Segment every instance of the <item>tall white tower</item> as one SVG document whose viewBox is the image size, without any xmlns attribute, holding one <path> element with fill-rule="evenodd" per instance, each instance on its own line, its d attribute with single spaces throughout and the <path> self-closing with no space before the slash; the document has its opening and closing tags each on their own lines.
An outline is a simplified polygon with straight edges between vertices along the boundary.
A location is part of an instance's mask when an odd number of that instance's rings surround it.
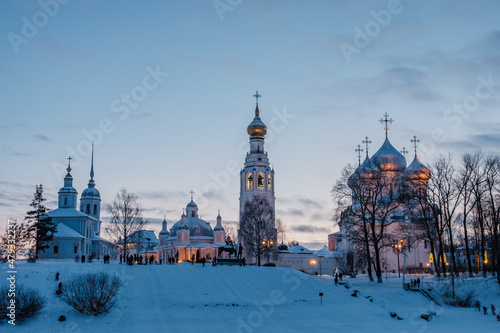
<svg viewBox="0 0 500 333">
<path fill-rule="evenodd" d="M 94 147 L 92 143 L 92 154 L 90 175 L 90 179 L 88 184 L 88 188 L 85 189 L 82 193 L 80 201 L 80 211 L 95 218 L 95 219 L 100 220 L 100 212 L 101 200 L 99 191 L 95 187 L 94 174 L 93 161 L 94 151 Z M 95 231 L 100 233 L 100 230 Z"/>
<path fill-rule="evenodd" d="M 260 118 L 258 100 L 260 96 L 257 91 L 254 96 L 256 100 L 255 116 L 253 120 L 246 129 L 250 137 L 250 150 L 246 156 L 244 165 L 240 173 L 240 224 L 245 209 L 245 205 L 256 197 L 261 198 L 266 200 L 272 208 L 273 216 L 272 227 L 275 228 L 275 202 L 274 179 L 274 171 L 270 166 L 267 152 L 264 149 L 264 139 L 267 132 L 267 128 Z M 245 240 L 239 234 L 239 242 L 243 245 L 244 251 L 243 255 L 249 258 L 245 244 Z"/>
</svg>

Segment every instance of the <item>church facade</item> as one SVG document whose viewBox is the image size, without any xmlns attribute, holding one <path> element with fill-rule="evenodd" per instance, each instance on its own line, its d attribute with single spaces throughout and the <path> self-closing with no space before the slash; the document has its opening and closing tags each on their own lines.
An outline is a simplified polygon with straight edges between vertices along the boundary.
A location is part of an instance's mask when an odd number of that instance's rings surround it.
<svg viewBox="0 0 500 333">
<path fill-rule="evenodd" d="M 418 236 L 418 232 L 414 225 L 415 221 L 411 216 L 417 216 L 421 207 L 414 193 L 426 193 L 427 183 L 430 178 L 430 171 L 425 165 L 421 163 L 417 155 L 417 145 L 419 141 L 415 137 L 410 141 L 414 144 L 415 152 L 413 161 L 408 166 L 404 155 L 392 146 L 388 137 L 388 123 L 392 122 L 387 115 L 380 121 L 385 124 L 386 138 L 379 150 L 370 158 L 368 152 L 369 139 L 362 142 L 366 144 L 366 158 L 348 179 L 348 185 L 352 192 L 352 204 L 343 211 L 339 222 L 340 232 L 329 235 L 329 242 L 331 249 L 343 251 L 344 255 L 366 256 L 366 247 L 363 240 L 364 230 L 364 224 L 368 229 L 368 238 L 373 237 L 374 233 L 380 238 L 380 259 L 382 271 L 389 272 L 403 271 L 403 261 L 405 261 L 407 271 L 423 271 L 433 264 L 427 242 Z M 370 262 L 374 261 L 373 241 L 370 241 Z M 370 228 L 375 218 L 375 232 Z M 358 146 L 357 153 L 361 156 L 362 149 Z M 403 148 L 404 154 L 408 152 Z"/>
<path fill-rule="evenodd" d="M 80 200 L 80 210 L 77 209 L 77 200 L 78 192 L 73 186 L 73 179 L 71 172 L 70 157 L 69 159 L 66 176 L 64 178 L 64 184 L 58 193 L 58 208 L 48 212 L 47 214 L 57 226 L 57 230 L 54 239 L 49 243 L 49 248 L 39 254 L 39 259 L 73 259 L 83 257 L 96 259 L 101 260 L 104 255 L 109 255 L 113 260 L 116 256 L 116 245 L 100 236 L 101 232 L 101 222 L 100 218 L 101 206 L 101 200 L 99 191 L 95 188 L 93 161 L 93 150 L 92 155 L 90 178 L 88 186 L 82 193 Z"/>
<path fill-rule="evenodd" d="M 202 257 L 209 261 L 217 257 L 217 253 L 219 246 L 226 245 L 225 239 L 226 239 L 225 231 L 222 225 L 222 219 L 219 212 L 216 226 L 212 229 L 210 223 L 200 218 L 198 214 L 198 206 L 193 200 L 193 196 L 191 196 L 191 200 L 187 205 L 185 210 L 182 214 L 181 219 L 174 223 L 170 230 L 167 229 L 167 220 L 162 221 L 162 229 L 159 234 L 159 241 L 156 250 L 157 256 L 157 260 L 163 263 L 167 263 L 169 258 L 175 258 L 176 262 L 190 260 L 199 261 Z"/>
</svg>

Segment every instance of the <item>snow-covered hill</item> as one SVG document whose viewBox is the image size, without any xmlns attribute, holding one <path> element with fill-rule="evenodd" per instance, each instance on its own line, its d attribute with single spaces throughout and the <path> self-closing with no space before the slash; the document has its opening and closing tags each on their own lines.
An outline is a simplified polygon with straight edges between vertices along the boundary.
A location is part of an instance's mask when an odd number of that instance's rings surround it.
<svg viewBox="0 0 500 333">
<path fill-rule="evenodd" d="M 491 315 L 485 316 L 471 309 L 465 309 L 436 306 L 417 293 L 402 291 L 399 281 L 390 280 L 381 285 L 370 283 L 363 276 L 349 281 L 352 287 L 334 286 L 331 277 L 314 277 L 288 268 L 223 266 L 213 267 L 183 263 L 176 265 L 131 266 L 114 263 L 107 265 L 97 262 L 84 264 L 71 262 L 42 261 L 36 264 L 18 263 L 18 284 L 37 288 L 47 297 L 47 305 L 42 314 L 20 326 L 13 327 L 6 324 L 0 326 L 0 332 L 218 332 L 430 332 L 488 332 L 500 330 L 500 323 Z M 81 315 L 59 300 L 55 293 L 57 286 L 55 279 L 56 271 L 61 273 L 60 279 L 63 283 L 74 273 L 106 271 L 120 276 L 124 283 L 116 307 L 108 314 L 95 317 Z M 420 313 L 437 312 L 437 316 L 429 323 L 421 319 Z M 389 312 L 396 312 L 403 320 L 391 318 Z M 6 276 L 7 266 L 1 263 L 2 276 Z M 57 320 L 60 315 L 66 315 L 67 321 L 61 323 Z M 359 297 L 351 296 L 354 289 L 359 291 Z M 321 305 L 319 292 L 325 293 Z"/>
</svg>

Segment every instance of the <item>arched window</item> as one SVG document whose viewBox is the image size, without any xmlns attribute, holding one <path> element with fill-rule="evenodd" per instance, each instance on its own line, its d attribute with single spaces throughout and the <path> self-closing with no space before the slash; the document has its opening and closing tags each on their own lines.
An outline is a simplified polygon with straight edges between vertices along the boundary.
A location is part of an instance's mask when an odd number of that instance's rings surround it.
<svg viewBox="0 0 500 333">
<path fill-rule="evenodd" d="M 248 177 L 247 185 L 247 189 L 253 189 L 253 178 L 252 174 L 249 174 Z"/>
<path fill-rule="evenodd" d="M 95 203 L 93 210 L 93 214 L 96 215 L 97 215 L 97 206 Z"/>
<path fill-rule="evenodd" d="M 257 188 L 259 189 L 263 189 L 264 187 L 264 177 L 262 173 L 259 173 L 258 176 L 258 183 Z"/>
<path fill-rule="evenodd" d="M 268 178 L 268 190 L 271 190 L 272 189 L 271 176 L 269 173 Z"/>
<path fill-rule="evenodd" d="M 90 214 L 90 204 L 87 204 L 86 209 L 86 214 Z"/>
<path fill-rule="evenodd" d="M 68 202 L 67 198 L 64 198 L 64 205 L 67 205 L 68 203 Z"/>
</svg>

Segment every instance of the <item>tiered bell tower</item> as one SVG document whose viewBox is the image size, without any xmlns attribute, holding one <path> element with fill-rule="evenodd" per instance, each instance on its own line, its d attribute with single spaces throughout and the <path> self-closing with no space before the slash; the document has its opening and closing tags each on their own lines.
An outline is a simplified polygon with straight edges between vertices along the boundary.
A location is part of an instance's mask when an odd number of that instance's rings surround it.
<svg viewBox="0 0 500 333">
<path fill-rule="evenodd" d="M 256 197 L 264 199 L 268 202 L 272 209 L 273 213 L 272 227 L 275 228 L 275 202 L 274 179 L 274 169 L 270 167 L 268 156 L 264 149 L 264 139 L 267 132 L 267 128 L 260 118 L 259 104 L 258 104 L 260 96 L 257 91 L 254 96 L 256 100 L 255 116 L 253 120 L 246 129 L 250 137 L 250 150 L 246 156 L 244 165 L 240 173 L 240 224 L 245 210 L 245 205 Z M 243 255 L 248 257 L 245 241 L 240 234 L 239 241 L 244 247 L 244 251 Z"/>
<path fill-rule="evenodd" d="M 64 186 L 59 190 L 58 195 L 58 208 L 76 208 L 77 202 L 77 197 L 78 193 L 73 186 L 73 178 L 70 172 L 72 171 L 70 164 L 72 157 L 69 155 L 68 160 L 67 174 L 64 178 Z"/>
</svg>

